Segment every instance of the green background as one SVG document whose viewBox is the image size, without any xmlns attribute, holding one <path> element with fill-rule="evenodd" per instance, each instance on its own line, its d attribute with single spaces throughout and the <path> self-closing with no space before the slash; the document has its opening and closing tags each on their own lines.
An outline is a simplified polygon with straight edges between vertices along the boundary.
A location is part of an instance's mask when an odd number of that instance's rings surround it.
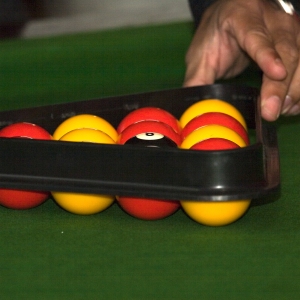
<svg viewBox="0 0 300 300">
<path fill-rule="evenodd" d="M 300 221 L 299 149 L 300 143 L 297 135 L 300 130 L 300 117 L 281 118 L 275 123 L 278 133 L 281 162 L 282 189 L 280 197 L 255 200 L 245 216 L 231 225 L 216 228 L 203 226 L 191 220 L 181 211 L 166 219 L 157 221 L 141 221 L 127 215 L 116 205 L 99 214 L 90 216 L 78 216 L 64 211 L 50 200 L 39 207 L 30 210 L 18 211 L 0 207 L 0 299 L 227 299 L 300 299 Z M 53 103 L 57 103 L 178 87 L 182 85 L 184 74 L 184 56 L 192 37 L 192 24 L 181 23 L 177 24 L 124 29 L 40 39 L 0 41 L 0 106 L 2 110 Z M 258 72 L 255 68 L 251 68 L 233 81 L 259 86 Z"/>
</svg>

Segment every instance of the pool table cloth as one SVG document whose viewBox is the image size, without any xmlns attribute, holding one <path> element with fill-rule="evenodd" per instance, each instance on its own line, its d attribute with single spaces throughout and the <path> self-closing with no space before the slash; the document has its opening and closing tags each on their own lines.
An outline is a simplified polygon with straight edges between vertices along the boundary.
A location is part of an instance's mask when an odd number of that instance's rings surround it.
<svg viewBox="0 0 300 300">
<path fill-rule="evenodd" d="M 300 128 L 300 117 L 282 117 L 273 124 L 277 127 L 281 165 L 281 193 L 260 199 L 254 199 L 248 213 L 236 222 L 225 227 L 207 227 L 192 221 L 181 210 L 166 219 L 155 221 L 142 221 L 125 214 L 116 204 L 100 214 L 85 216 L 74 215 L 61 209 L 50 198 L 45 204 L 33 209 L 21 211 L 0 207 L 0 299 L 182 299 L 300 299 L 300 172 L 300 141 L 298 135 Z M 22 40 L 8 40 L 0 42 L 0 110 L 7 110 L 53 103 L 57 103 L 181 87 L 184 75 L 184 56 L 192 36 L 193 25 L 189 23 L 173 24 L 119 29 L 57 37 Z M 229 82 L 259 87 L 260 75 L 256 67 L 251 67 L 242 74 Z"/>
</svg>

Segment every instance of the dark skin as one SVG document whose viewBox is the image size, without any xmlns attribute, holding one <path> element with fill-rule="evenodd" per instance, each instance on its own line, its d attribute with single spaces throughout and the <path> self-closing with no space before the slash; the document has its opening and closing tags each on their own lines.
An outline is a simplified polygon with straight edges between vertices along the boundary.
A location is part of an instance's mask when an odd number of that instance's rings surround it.
<svg viewBox="0 0 300 300">
<path fill-rule="evenodd" d="M 275 121 L 281 115 L 293 115 L 300 114 L 300 21 L 294 16 L 287 14 L 271 1 L 265 0 L 218 0 L 208 8 L 205 12 L 186 55 L 186 73 L 184 86 L 191 86 L 207 84 L 212 84 L 216 79 L 233 77 L 242 72 L 249 64 L 251 60 L 255 61 L 263 73 L 261 93 L 262 117 L 268 121 Z"/>
</svg>

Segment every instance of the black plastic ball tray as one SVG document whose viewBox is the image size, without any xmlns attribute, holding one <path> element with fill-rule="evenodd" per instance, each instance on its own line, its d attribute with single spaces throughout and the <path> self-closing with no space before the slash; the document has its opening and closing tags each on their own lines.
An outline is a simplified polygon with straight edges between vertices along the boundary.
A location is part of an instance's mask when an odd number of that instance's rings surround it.
<svg viewBox="0 0 300 300">
<path fill-rule="evenodd" d="M 153 106 L 165 109 L 179 118 L 186 108 L 201 99 L 216 98 L 224 100 L 232 104 L 240 110 L 246 120 L 248 128 L 254 130 L 256 139 L 250 146 L 239 149 L 216 151 L 200 151 L 169 148 L 151 148 L 135 146 L 106 145 L 87 143 L 0 138 L 0 187 L 16 189 L 58 191 L 70 191 L 74 192 L 137 196 L 142 197 L 179 200 L 186 199 L 190 200 L 223 201 L 238 199 L 258 198 L 278 190 L 280 185 L 279 155 L 275 128 L 261 120 L 258 89 L 242 86 L 217 84 L 213 85 L 159 91 L 69 103 L 6 111 L 0 112 L 0 127 L 17 122 L 31 122 L 43 127 L 52 133 L 63 120 L 74 115 L 86 113 L 101 116 L 116 126 L 131 111 L 140 107 Z"/>
</svg>

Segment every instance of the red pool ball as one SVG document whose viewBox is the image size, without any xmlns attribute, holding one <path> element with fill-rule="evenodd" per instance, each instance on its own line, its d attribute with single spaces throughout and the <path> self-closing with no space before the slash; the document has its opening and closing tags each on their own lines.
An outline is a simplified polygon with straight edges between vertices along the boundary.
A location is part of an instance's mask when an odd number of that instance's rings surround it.
<svg viewBox="0 0 300 300">
<path fill-rule="evenodd" d="M 181 139 L 179 134 L 178 134 L 169 126 L 164 123 L 153 121 L 143 121 L 129 125 L 120 135 L 119 140 L 119 144 L 124 144 L 139 145 L 147 147 L 177 147 L 180 143 Z M 168 200 L 164 201 L 154 199 L 118 196 L 118 202 L 122 209 L 130 215 L 137 218 L 145 220 L 156 220 L 168 217 L 180 208 L 180 202 Z"/>
<path fill-rule="evenodd" d="M 172 128 L 164 123 L 159 122 L 155 121 L 143 121 L 141 122 L 135 123 L 128 126 L 119 136 L 118 144 L 139 144 L 145 146 L 155 146 L 159 147 L 168 146 L 175 147 L 181 144 L 181 136 L 175 132 Z"/>
<path fill-rule="evenodd" d="M 183 143 L 179 146 L 184 149 L 189 149 L 194 145 L 202 141 L 214 138 L 221 138 L 229 140 L 241 147 L 246 147 L 247 145 L 246 143 L 240 135 L 233 130 L 227 127 L 219 125 L 211 124 L 210 125 L 204 126 L 201 127 L 196 130 L 191 132 L 182 142 Z"/>
<path fill-rule="evenodd" d="M 219 112 L 210 112 L 203 114 L 194 118 L 186 124 L 187 125 L 183 128 L 181 133 L 182 139 L 184 139 L 192 132 L 196 130 L 201 127 L 208 125 L 212 125 L 212 124 L 224 126 L 233 130 L 241 136 L 247 145 L 249 145 L 249 139 L 248 134 L 246 130 L 241 124 L 241 123 L 231 116 L 227 114 Z"/>
<path fill-rule="evenodd" d="M 49 197 L 49 193 L 47 192 L 32 191 L 20 190 L 0 189 L 0 205 L 1 205 L 8 208 L 22 210 L 33 208 L 38 206 L 45 202 Z"/>
<path fill-rule="evenodd" d="M 237 144 L 229 140 L 221 138 L 212 138 L 210 139 L 204 140 L 193 145 L 190 149 L 197 150 L 220 150 L 231 149 L 240 148 Z"/>
<path fill-rule="evenodd" d="M 160 200 L 140 198 L 130 197 L 119 197 L 118 202 L 124 211 L 136 218 L 146 220 L 155 220 L 162 219 L 175 213 L 180 207 L 180 202 L 178 201 L 165 200 L 165 201 Z"/>
<path fill-rule="evenodd" d="M 221 202 L 215 201 L 216 202 L 206 201 L 180 201 L 183 210 L 190 218 L 199 223 L 208 226 L 222 226 L 227 225 L 236 221 L 246 212 L 249 207 L 251 200 L 247 199 L 238 200 Z M 241 147 L 229 140 L 220 138 L 210 138 L 197 143 L 193 145 L 190 149 L 199 150 L 222 150 L 239 148 Z"/>
<path fill-rule="evenodd" d="M 5 127 L 0 130 L 0 137 L 7 137 L 11 138 L 14 137 L 29 138 L 33 139 L 50 140 L 52 139 L 52 136 L 46 130 L 39 126 L 31 123 L 23 122 L 19 122 L 21 123 L 16 123 L 9 125 Z"/>
<path fill-rule="evenodd" d="M 38 206 L 44 202 L 49 198 L 49 192 L 39 191 L 32 191 L 4 189 L 0 189 L 0 205 L 13 209 L 27 209 L 32 208 Z M 42 139 L 40 140 L 51 140 L 52 138 L 50 134 L 46 130 L 41 127 L 34 124 L 28 123 L 16 123 L 7 126 L 0 130 L 0 137 L 17 138 Z"/>
<path fill-rule="evenodd" d="M 181 127 L 178 120 L 170 113 L 163 109 L 154 107 L 145 107 L 133 111 L 126 116 L 120 123 L 117 129 L 117 130 L 119 134 L 123 132 L 129 125 L 143 121 L 156 121 L 164 123 L 170 126 L 176 133 L 180 133 L 181 129 Z"/>
</svg>

